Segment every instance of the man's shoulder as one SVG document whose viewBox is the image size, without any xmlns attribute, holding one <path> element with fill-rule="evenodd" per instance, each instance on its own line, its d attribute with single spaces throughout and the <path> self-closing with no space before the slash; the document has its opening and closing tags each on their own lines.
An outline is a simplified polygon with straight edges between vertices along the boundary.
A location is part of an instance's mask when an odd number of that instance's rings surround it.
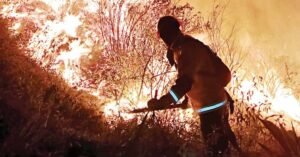
<svg viewBox="0 0 300 157">
<path fill-rule="evenodd" d="M 185 47 L 192 44 L 194 44 L 198 41 L 196 39 L 188 35 L 184 35 L 180 37 L 175 40 L 175 41 L 171 46 L 172 49 L 182 49 L 180 48 Z"/>
<path fill-rule="evenodd" d="M 186 35 L 185 35 L 180 43 L 180 48 L 183 50 L 188 50 L 192 49 L 194 51 L 201 51 L 209 49 L 207 48 L 209 47 L 202 42 L 197 39 L 193 38 L 192 36 Z"/>
</svg>

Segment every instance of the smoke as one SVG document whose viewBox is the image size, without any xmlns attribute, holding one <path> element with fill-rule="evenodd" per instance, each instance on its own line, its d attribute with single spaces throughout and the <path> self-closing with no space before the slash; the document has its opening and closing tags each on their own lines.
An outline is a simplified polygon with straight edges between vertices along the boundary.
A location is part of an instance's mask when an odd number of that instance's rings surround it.
<svg viewBox="0 0 300 157">
<path fill-rule="evenodd" d="M 223 28 L 225 32 L 231 30 L 232 27 L 235 26 L 238 40 L 244 49 L 249 52 L 248 60 L 253 63 L 263 62 L 276 70 L 280 76 L 285 75 L 285 67 L 288 66 L 290 71 L 297 73 L 300 73 L 300 58 L 299 54 L 300 48 L 300 0 L 294 0 L 285 1 L 279 0 L 263 0 L 265 1 L 257 0 L 215 0 L 216 4 L 227 4 L 227 6 L 224 15 L 224 23 Z M 205 15 L 213 8 L 214 1 L 210 0 L 193 0 L 191 1 L 184 1 L 189 3 Z M 293 79 L 300 80 L 300 74 Z M 252 66 L 248 65 L 248 67 L 251 71 Z M 255 72 L 253 67 L 252 72 Z"/>
<path fill-rule="evenodd" d="M 290 2 L 277 0 L 257 1 L 250 0 L 235 2 L 238 0 L 234 0 L 228 8 L 231 12 L 227 14 L 227 18 L 232 18 L 236 20 L 240 27 L 242 32 L 241 33 L 249 33 L 252 40 L 252 45 L 260 49 L 269 56 L 289 56 L 294 59 L 296 63 L 300 61 L 300 57 L 297 56 L 300 46 L 300 30 L 298 29 L 300 25 L 300 16 L 298 12 L 300 4 L 300 1 L 294 0 L 288 1 Z M 239 39 L 243 40 L 243 35 L 241 35 Z"/>
<path fill-rule="evenodd" d="M 225 29 L 230 29 L 234 24 L 238 30 L 239 34 L 239 39 L 243 40 L 245 37 L 247 41 L 250 36 L 251 45 L 257 48 L 262 50 L 269 55 L 275 56 L 280 55 L 284 55 L 292 57 L 296 62 L 300 62 L 300 57 L 298 56 L 298 52 L 300 49 L 300 12 L 299 14 L 300 6 L 300 1 L 298 0 L 280 1 L 282 0 L 267 0 L 263 1 L 259 0 L 232 0 L 228 2 L 227 9 L 225 13 L 224 23 Z M 212 0 L 194 0 L 189 2 L 197 9 L 204 13 L 209 11 L 212 7 Z M 223 4 L 224 0 L 219 1 Z"/>
</svg>

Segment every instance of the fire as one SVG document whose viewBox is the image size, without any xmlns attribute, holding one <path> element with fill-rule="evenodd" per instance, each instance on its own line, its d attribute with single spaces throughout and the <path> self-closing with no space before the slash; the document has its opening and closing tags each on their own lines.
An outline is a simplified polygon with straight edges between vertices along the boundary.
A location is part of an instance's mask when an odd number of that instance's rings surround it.
<svg viewBox="0 0 300 157">
<path fill-rule="evenodd" d="M 296 99 L 291 90 L 291 89 L 286 88 L 281 84 L 276 92 L 274 99 L 273 98 L 272 106 L 275 111 L 281 112 L 288 115 L 293 119 L 300 121 L 300 102 Z"/>
<path fill-rule="evenodd" d="M 28 45 L 29 52 L 28 56 L 30 56 L 38 62 L 40 62 L 43 67 L 50 65 L 50 69 L 53 70 L 64 78 L 71 86 L 75 86 L 80 90 L 84 89 L 91 94 L 97 96 L 102 99 L 99 90 L 104 86 L 100 82 L 97 89 L 88 89 L 81 86 L 82 82 L 82 75 L 79 68 L 81 65 L 81 59 L 85 57 L 92 59 L 91 55 L 93 42 L 89 42 L 88 40 L 83 41 L 82 37 L 77 33 L 83 24 L 82 18 L 85 18 L 83 14 L 72 15 L 71 13 L 67 13 L 62 17 L 56 17 L 61 10 L 62 6 L 66 4 L 66 1 L 58 0 L 43 0 L 53 11 L 54 19 L 48 19 L 41 16 L 34 15 L 33 13 L 17 12 L 14 5 L 7 5 L 0 11 L 4 16 L 18 19 L 31 18 L 39 22 L 35 23 L 42 29 L 33 34 Z M 269 100 L 272 104 L 272 107 L 275 111 L 282 112 L 290 116 L 294 119 L 300 121 L 300 105 L 298 100 L 293 95 L 292 91 L 283 87 L 283 84 L 277 90 L 275 96 L 273 96 L 265 89 L 260 89 L 256 87 L 253 81 L 243 80 L 241 83 L 240 91 L 237 93 L 236 97 L 241 100 L 245 100 L 249 105 L 258 104 L 262 104 Z M 139 89 L 134 87 L 130 93 L 126 93 L 126 98 L 120 98 L 119 102 L 115 101 L 109 100 L 104 109 L 105 116 L 110 117 L 120 116 L 125 120 L 135 119 L 136 115 L 127 113 L 130 109 L 145 107 L 148 99 L 149 99 L 152 91 L 148 88 L 143 88 L 143 96 L 139 98 L 138 93 Z M 193 119 L 193 109 L 188 109 L 186 110 L 178 110 L 178 117 L 179 121 L 183 121 Z M 66 42 L 68 49 L 61 50 L 55 54 L 50 54 L 53 50 L 52 42 Z M 99 7 L 97 3 L 93 1 L 83 1 L 88 4 L 85 7 L 85 11 L 96 12 Z M 122 9 L 121 26 L 126 27 L 124 19 L 126 15 L 127 8 L 123 7 Z M 18 20 L 11 29 L 18 31 L 22 26 L 22 20 Z M 202 35 L 196 35 L 197 38 L 205 40 L 207 39 L 205 35 L 201 34 Z M 250 93 L 251 96 L 247 98 L 247 93 Z M 157 65 L 153 65 L 149 68 L 153 68 Z M 52 56 L 55 60 L 50 60 Z M 160 93 L 163 89 L 159 89 Z"/>
<path fill-rule="evenodd" d="M 127 102 L 129 101 L 125 99 L 121 99 L 119 103 L 118 103 L 114 101 L 106 104 L 106 106 L 104 108 L 104 113 L 107 118 L 112 118 L 119 117 L 123 119 L 124 120 L 130 120 L 136 117 L 135 116 L 134 114 L 126 113 L 130 111 L 127 109 L 131 108 L 130 103 L 131 102 Z M 140 103 L 142 103 L 141 101 Z"/>
<path fill-rule="evenodd" d="M 281 114 L 286 115 L 290 117 L 295 120 L 300 121 L 300 103 L 289 88 L 285 88 L 283 84 L 281 83 L 276 91 L 275 95 L 271 95 L 267 90 L 260 88 L 256 87 L 255 83 L 251 81 L 247 80 L 243 80 L 240 86 L 240 90 L 237 94 L 237 97 L 241 100 L 245 101 L 250 105 L 257 105 L 254 107 L 260 107 L 260 105 L 264 104 L 269 102 L 271 104 L 271 108 L 273 112 L 277 112 Z"/>
<path fill-rule="evenodd" d="M 76 29 L 77 31 L 77 28 L 83 23 L 80 21 L 80 17 L 78 16 L 71 15 L 67 14 L 64 18 L 64 20 L 56 27 L 61 27 L 66 33 L 68 35 L 72 37 L 77 37 Z"/>
<path fill-rule="evenodd" d="M 240 91 L 237 95 L 237 97 L 241 100 L 247 101 L 245 102 L 249 104 L 251 105 L 254 104 L 258 105 L 259 104 L 263 104 L 269 99 L 269 95 L 268 91 L 260 91 L 263 90 L 256 87 L 254 82 L 248 80 L 244 80 L 243 82 L 242 80 L 240 87 L 241 85 Z"/>
<path fill-rule="evenodd" d="M 61 61 L 63 61 L 64 65 L 64 69 L 62 70 L 62 74 L 63 78 L 69 82 L 69 83 L 73 84 L 76 82 L 80 81 L 80 79 L 77 75 L 79 74 L 76 74 L 81 72 L 76 72 L 73 68 L 76 66 L 80 66 L 80 58 L 89 54 L 90 50 L 90 49 L 87 48 L 80 44 L 80 40 L 76 40 L 70 44 L 71 50 L 72 51 L 66 52 L 62 52 L 61 54 L 57 56 L 56 61 L 57 63 Z"/>
<path fill-rule="evenodd" d="M 49 6 L 56 12 L 58 12 L 62 6 L 66 3 L 66 1 L 58 0 L 41 0 L 44 2 Z"/>
</svg>

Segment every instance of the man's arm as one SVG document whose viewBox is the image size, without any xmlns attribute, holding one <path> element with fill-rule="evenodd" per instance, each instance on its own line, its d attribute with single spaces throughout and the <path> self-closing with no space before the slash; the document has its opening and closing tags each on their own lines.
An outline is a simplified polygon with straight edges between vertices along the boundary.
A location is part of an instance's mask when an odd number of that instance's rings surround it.
<svg viewBox="0 0 300 157">
<path fill-rule="evenodd" d="M 183 77 L 179 77 L 176 81 L 176 84 L 172 86 L 168 93 L 167 93 L 157 100 L 156 98 L 152 99 L 149 101 L 148 102 L 148 107 L 150 108 L 157 109 L 162 108 L 171 104 L 175 104 L 191 89 L 193 80 L 187 76 L 181 76 Z"/>
<path fill-rule="evenodd" d="M 164 106 L 173 103 L 175 104 L 191 89 L 193 80 L 187 76 L 182 76 L 176 80 L 176 84 L 172 86 L 168 93 L 161 97 L 158 101 L 160 101 L 157 103 Z"/>
<path fill-rule="evenodd" d="M 178 69 L 178 77 L 176 81 L 176 84 L 172 86 L 168 93 L 167 93 L 158 100 L 154 101 L 152 102 L 154 103 L 148 103 L 148 106 L 154 106 L 158 104 L 159 105 L 164 106 L 168 105 L 172 103 L 176 103 L 188 92 L 189 92 L 192 87 L 193 81 L 195 75 L 198 75 L 200 69 L 201 73 L 207 78 L 208 74 L 212 75 L 213 73 L 207 65 L 209 60 L 209 56 L 203 52 L 196 52 L 202 50 L 198 48 L 200 46 L 194 43 L 189 43 L 191 44 L 186 44 L 182 45 L 182 50 L 180 58 L 179 56 L 177 71 Z"/>
<path fill-rule="evenodd" d="M 182 52 L 182 54 L 179 59 L 178 62 L 178 69 L 177 67 L 178 73 L 178 77 L 175 82 L 175 86 L 174 84 L 169 91 L 169 92 L 164 95 L 158 100 L 157 101 L 153 100 L 153 102 L 148 103 L 148 106 L 151 107 L 151 106 L 155 107 L 155 105 L 164 106 L 170 105 L 172 103 L 176 104 L 192 87 L 193 81 L 193 75 L 195 67 L 194 63 L 192 62 L 190 54 Z"/>
</svg>

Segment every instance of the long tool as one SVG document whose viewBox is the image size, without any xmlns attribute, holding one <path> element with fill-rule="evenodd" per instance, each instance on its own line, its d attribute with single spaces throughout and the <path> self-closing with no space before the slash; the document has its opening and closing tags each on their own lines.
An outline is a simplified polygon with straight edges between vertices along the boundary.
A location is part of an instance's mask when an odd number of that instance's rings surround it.
<svg viewBox="0 0 300 157">
<path fill-rule="evenodd" d="M 184 99 L 186 100 L 182 102 L 184 103 L 178 104 L 171 104 L 166 106 L 160 105 L 158 105 L 159 107 L 153 109 L 153 108 L 144 107 L 144 108 L 135 109 L 129 112 L 130 113 L 141 113 L 155 111 L 164 110 L 178 108 L 186 109 L 188 107 L 187 102 L 188 104 L 187 99 Z M 158 91 L 156 89 L 154 98 L 157 98 Z"/>
<path fill-rule="evenodd" d="M 135 109 L 129 112 L 130 113 L 140 113 L 154 111 L 164 110 L 168 109 L 181 108 L 186 108 L 186 104 L 174 104 L 176 105 L 161 106 L 163 107 L 152 109 L 147 107 L 143 108 Z"/>
</svg>

